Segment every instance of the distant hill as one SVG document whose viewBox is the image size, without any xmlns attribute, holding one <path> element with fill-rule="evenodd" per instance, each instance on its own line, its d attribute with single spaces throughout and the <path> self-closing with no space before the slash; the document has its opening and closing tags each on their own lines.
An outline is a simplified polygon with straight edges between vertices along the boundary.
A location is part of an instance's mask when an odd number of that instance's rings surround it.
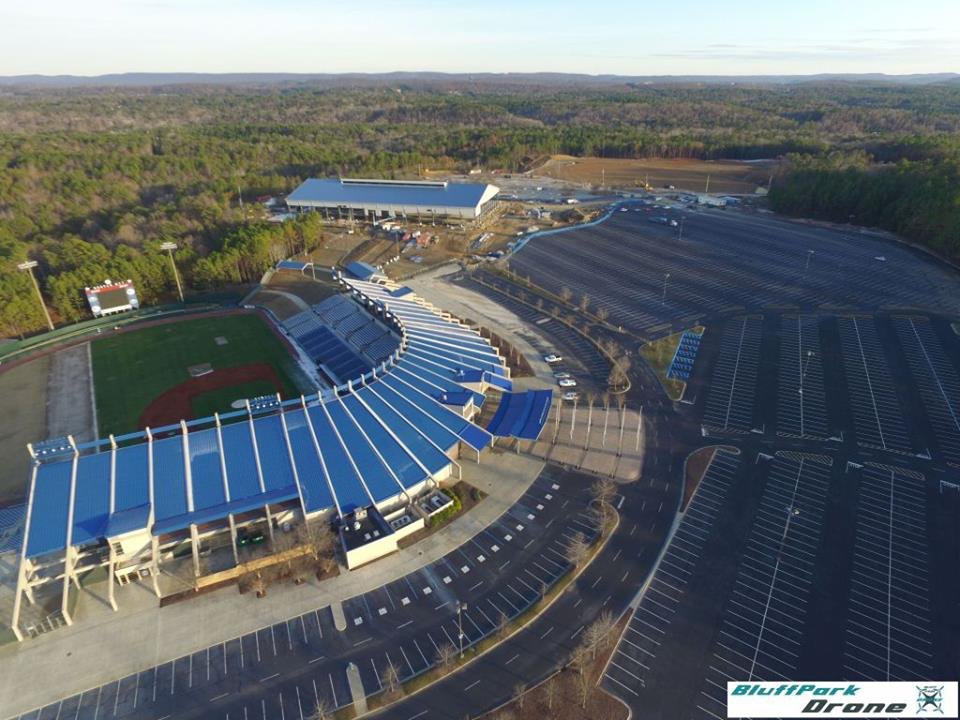
<svg viewBox="0 0 960 720">
<path fill-rule="evenodd" d="M 478 73 L 396 72 L 380 74 L 348 73 L 343 74 L 277 73 L 126 73 L 91 76 L 57 75 L 32 75 L 0 76 L 0 87 L 38 88 L 107 87 L 158 87 L 183 85 L 253 87 L 310 85 L 319 87 L 376 86 L 403 84 L 446 84 L 551 85 L 560 86 L 583 85 L 668 84 L 717 84 L 762 85 L 834 83 L 925 85 L 943 83 L 960 84 L 960 73 L 889 75 L 880 73 L 860 74 L 770 75 L 733 76 L 683 75 L 640 76 L 549 73 Z"/>
</svg>

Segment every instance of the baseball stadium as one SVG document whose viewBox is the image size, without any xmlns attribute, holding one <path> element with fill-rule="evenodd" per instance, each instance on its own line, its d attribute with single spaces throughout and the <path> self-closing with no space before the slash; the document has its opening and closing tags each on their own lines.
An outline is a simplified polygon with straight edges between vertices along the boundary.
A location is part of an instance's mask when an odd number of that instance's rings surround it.
<svg viewBox="0 0 960 720">
<path fill-rule="evenodd" d="M 92 570 L 108 574 L 109 604 L 116 610 L 115 586 L 141 580 L 160 596 L 161 567 L 170 564 L 191 567 L 194 578 L 210 572 L 208 557 L 212 549 L 240 564 L 239 546 L 309 523 L 328 523 L 336 530 L 348 568 L 356 568 L 397 550 L 399 540 L 423 528 L 430 517 L 445 510 L 454 501 L 440 488 L 459 479 L 462 459 L 480 463 L 484 452 L 498 437 L 535 442 L 542 432 L 551 404 L 551 390 L 514 392 L 506 359 L 479 332 L 420 298 L 412 290 L 383 279 L 361 279 L 334 271 L 335 294 L 281 321 L 268 318 L 289 354 L 285 361 L 298 367 L 314 390 L 291 398 L 289 378 L 259 374 L 227 373 L 235 389 L 267 389 L 272 391 L 233 403 L 229 410 L 202 417 L 167 398 L 159 411 L 139 413 L 138 431 L 132 425 L 137 414 L 118 412 L 111 423 L 132 423 L 125 433 L 86 442 L 67 436 L 29 445 L 31 476 L 11 627 L 19 640 L 25 636 L 20 618 L 23 601 L 36 602 L 35 592 L 62 597 L 61 616 L 70 625 L 69 588 Z M 208 377 L 222 371 L 201 363 L 190 367 L 190 382 L 209 392 Z M 97 384 L 97 407 L 109 407 L 109 393 L 124 391 L 118 383 Z M 478 424 L 480 411 L 492 392 L 499 402 L 483 428 Z M 219 355 L 244 354 L 244 344 L 217 340 Z M 157 332 L 152 352 L 162 354 L 165 336 Z"/>
</svg>

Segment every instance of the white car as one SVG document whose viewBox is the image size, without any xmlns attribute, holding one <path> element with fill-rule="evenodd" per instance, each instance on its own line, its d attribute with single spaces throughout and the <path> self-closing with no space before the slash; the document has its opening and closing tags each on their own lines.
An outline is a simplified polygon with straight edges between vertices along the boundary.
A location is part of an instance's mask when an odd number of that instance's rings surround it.
<svg viewBox="0 0 960 720">
<path fill-rule="evenodd" d="M 562 400 L 571 402 L 576 401 L 579 397 L 579 393 L 572 391 L 562 394 Z"/>
<path fill-rule="evenodd" d="M 553 377 L 558 380 L 571 377 L 571 374 L 568 372 L 561 371 L 553 373 Z"/>
<path fill-rule="evenodd" d="M 550 353 L 543 357 L 544 361 L 549 364 L 554 364 L 562 361 L 562 357 L 556 354 Z"/>
<path fill-rule="evenodd" d="M 569 378 L 559 379 L 558 383 L 559 387 L 568 388 L 576 387 L 577 383 L 575 379 Z"/>
</svg>

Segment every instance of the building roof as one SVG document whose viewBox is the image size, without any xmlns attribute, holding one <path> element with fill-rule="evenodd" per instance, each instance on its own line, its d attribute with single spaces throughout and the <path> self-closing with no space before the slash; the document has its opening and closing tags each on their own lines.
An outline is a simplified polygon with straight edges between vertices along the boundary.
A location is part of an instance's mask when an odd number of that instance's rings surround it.
<svg viewBox="0 0 960 720">
<path fill-rule="evenodd" d="M 420 208 L 427 210 L 445 208 L 474 209 L 493 198 L 500 191 L 496 186 L 478 183 L 464 183 L 347 179 L 307 179 L 287 197 L 287 204 L 295 206 L 347 207 L 390 206 Z"/>
<path fill-rule="evenodd" d="M 365 262 L 359 261 L 353 261 L 347 264 L 346 269 L 352 276 L 360 280 L 368 280 L 382 273 L 373 266 Z"/>
</svg>

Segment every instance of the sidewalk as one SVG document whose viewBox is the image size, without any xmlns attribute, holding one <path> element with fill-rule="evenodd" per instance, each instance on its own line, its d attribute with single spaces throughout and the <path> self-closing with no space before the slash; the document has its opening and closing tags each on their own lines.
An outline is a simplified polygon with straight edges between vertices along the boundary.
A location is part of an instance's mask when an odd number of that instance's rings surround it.
<svg viewBox="0 0 960 720">
<path fill-rule="evenodd" d="M 160 609 L 150 589 L 137 583 L 117 591 L 119 612 L 113 613 L 100 598 L 107 592 L 103 583 L 91 587 L 95 595 L 84 595 L 78 603 L 75 624 L 22 643 L 15 643 L 0 647 L 0 718 L 21 713 L 216 644 L 377 588 L 427 565 L 478 533 L 518 500 L 541 471 L 544 462 L 528 456 L 494 450 L 485 454 L 480 465 L 466 459 L 463 463 L 463 479 L 489 494 L 485 500 L 444 529 L 395 554 L 352 572 L 344 569 L 338 577 L 319 583 L 314 580 L 299 586 L 287 584 L 272 586 L 266 598 L 258 600 L 248 595 L 240 596 L 235 586 Z"/>
</svg>

